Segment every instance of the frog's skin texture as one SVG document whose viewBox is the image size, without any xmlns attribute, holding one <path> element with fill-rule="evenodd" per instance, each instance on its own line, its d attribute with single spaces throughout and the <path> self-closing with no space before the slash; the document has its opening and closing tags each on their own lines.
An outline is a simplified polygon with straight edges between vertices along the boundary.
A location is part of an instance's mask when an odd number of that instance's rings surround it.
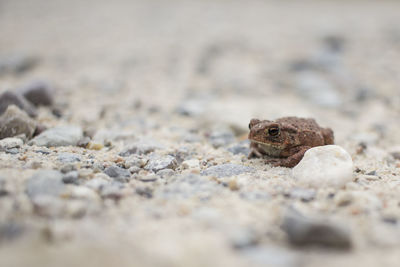
<svg viewBox="0 0 400 267">
<path fill-rule="evenodd" d="M 249 124 L 250 131 L 248 137 L 251 142 L 250 149 L 249 158 L 255 157 L 266 158 L 267 162 L 275 166 L 279 166 L 292 168 L 298 164 L 303 157 L 305 152 L 312 147 L 334 144 L 334 136 L 333 131 L 329 128 L 323 128 L 318 125 L 314 119 L 293 117 L 283 117 L 275 121 L 252 119 Z"/>
</svg>

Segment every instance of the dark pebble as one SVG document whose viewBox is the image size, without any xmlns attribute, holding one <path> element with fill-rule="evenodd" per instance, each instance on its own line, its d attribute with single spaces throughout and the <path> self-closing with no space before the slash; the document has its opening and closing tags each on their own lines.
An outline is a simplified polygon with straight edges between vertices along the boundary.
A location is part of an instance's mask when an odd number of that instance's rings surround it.
<svg viewBox="0 0 400 267">
<path fill-rule="evenodd" d="M 34 106 L 27 101 L 22 95 L 9 91 L 6 91 L 0 95 L 0 114 L 3 114 L 10 105 L 14 105 L 25 111 L 30 117 L 34 117 L 37 116 L 37 112 Z"/>
<path fill-rule="evenodd" d="M 31 103 L 36 106 L 50 106 L 52 105 L 54 101 L 53 92 L 54 91 L 48 83 L 41 81 L 34 81 L 27 85 L 21 89 L 21 92 L 26 99 Z"/>
</svg>

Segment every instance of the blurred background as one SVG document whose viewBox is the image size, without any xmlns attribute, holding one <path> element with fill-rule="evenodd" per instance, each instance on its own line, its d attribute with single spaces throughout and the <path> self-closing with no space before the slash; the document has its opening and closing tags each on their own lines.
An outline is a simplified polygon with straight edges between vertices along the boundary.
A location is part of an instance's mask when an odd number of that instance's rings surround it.
<svg viewBox="0 0 400 267">
<path fill-rule="evenodd" d="M 372 153 L 354 160 L 360 166 L 369 166 L 370 170 L 382 168 L 382 164 L 374 160 L 399 144 L 400 76 L 400 1 L 333 1 L 193 0 L 119 0 L 113 1 L 95 0 L 0 0 L 0 92 L 21 88 L 35 81 L 43 81 L 56 92 L 55 99 L 58 112 L 56 116 L 46 109 L 39 109 L 38 121 L 49 127 L 64 123 L 79 125 L 91 137 L 105 144 L 108 139 L 123 145 L 139 136 L 152 136 L 174 148 L 215 135 L 218 141 L 209 146 L 217 148 L 246 139 L 250 118 L 273 119 L 285 116 L 314 117 L 321 126 L 329 126 L 335 131 L 336 143 L 346 148 L 353 156 L 360 147 L 372 146 Z M 105 203 L 103 216 L 67 221 L 58 221 L 50 239 L 50 252 L 33 244 L 14 247 L 0 246 L 0 255 L 10 263 L 19 258 L 22 250 L 26 257 L 21 257 L 20 266 L 31 260 L 38 266 L 56 261 L 61 257 L 65 266 L 76 262 L 84 263 L 99 257 L 98 264 L 106 266 L 118 262 L 130 267 L 134 256 L 139 266 L 227 266 L 250 266 L 236 259 L 238 254 L 226 248 L 223 229 L 206 234 L 199 230 L 196 215 L 189 219 L 166 221 L 164 229 L 157 216 L 186 214 L 179 201 L 162 211 L 157 210 L 164 202 L 156 197 L 156 201 L 146 202 L 133 198 L 114 211 Z M 361 248 L 338 258 L 335 253 L 311 252 L 306 258 L 307 266 L 334 266 L 343 262 L 355 264 L 373 264 L 384 258 L 391 267 L 399 262 L 398 253 L 399 241 L 383 241 L 382 250 L 375 250 L 376 240 L 370 243 L 362 238 L 376 218 L 367 216 L 353 220 L 353 227 L 363 229 L 355 234 Z M 241 213 L 247 215 L 245 222 L 253 223 L 258 210 L 248 203 L 237 202 L 237 196 L 233 194 L 229 200 L 213 203 L 224 211 L 219 220 L 232 224 Z M 259 266 L 304 266 L 285 252 L 270 250 L 251 254 Z M 78 246 L 57 251 L 59 240 L 88 241 L 89 246 Z M 282 235 L 266 233 L 264 242 L 281 244 Z M 36 218 L 35 223 L 46 226 L 42 233 L 47 237 L 46 227 L 52 224 L 51 220 Z M 272 218 L 261 229 L 277 227 L 277 218 Z M 392 195 L 388 201 L 398 208 L 398 196 Z M 184 153 L 195 155 L 199 151 L 190 146 Z M 127 218 L 138 221 L 138 229 L 126 222 Z M 398 238 L 400 231 L 398 227 L 387 235 Z M 347 219 L 352 216 L 353 209 L 339 214 Z M 372 206 L 369 198 L 360 204 L 367 209 Z M 313 202 L 310 207 L 324 209 L 324 205 Z M 271 212 L 281 205 L 279 198 L 272 206 Z M 186 247 L 185 231 L 189 232 L 190 245 Z M 384 197 L 387 188 L 383 185 L 379 194 Z M 41 252 L 48 261 L 37 259 Z M 131 205 L 135 206 L 136 213 L 130 213 Z M 28 211 L 22 218 L 29 221 Z M 226 150 L 217 156 L 222 160 Z M 385 169 L 387 176 L 395 171 Z M 208 213 L 201 216 L 215 218 Z M 207 224 L 206 229 L 215 229 Z"/>
</svg>

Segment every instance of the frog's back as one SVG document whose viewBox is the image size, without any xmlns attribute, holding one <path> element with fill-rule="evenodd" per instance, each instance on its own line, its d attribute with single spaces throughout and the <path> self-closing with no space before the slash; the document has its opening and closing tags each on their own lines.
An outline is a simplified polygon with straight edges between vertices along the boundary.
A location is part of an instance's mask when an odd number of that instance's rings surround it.
<svg viewBox="0 0 400 267">
<path fill-rule="evenodd" d="M 297 129 L 297 136 L 299 141 L 299 145 L 312 147 L 324 145 L 326 144 L 325 139 L 324 133 L 325 129 L 319 126 L 314 119 L 309 118 L 287 117 L 283 117 L 285 118 L 278 119 L 277 122 L 280 123 L 288 124 Z"/>
</svg>

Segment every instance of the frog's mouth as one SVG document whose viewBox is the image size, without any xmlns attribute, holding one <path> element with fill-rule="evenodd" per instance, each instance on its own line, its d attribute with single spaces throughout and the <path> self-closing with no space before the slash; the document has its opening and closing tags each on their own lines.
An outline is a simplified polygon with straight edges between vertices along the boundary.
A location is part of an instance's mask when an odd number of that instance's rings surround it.
<svg viewBox="0 0 400 267">
<path fill-rule="evenodd" d="M 285 146 L 279 143 L 273 144 L 275 143 L 267 143 L 259 141 L 253 139 L 249 139 L 250 141 L 258 144 L 262 146 L 271 147 L 278 149 L 283 149 L 284 147 Z"/>
</svg>

